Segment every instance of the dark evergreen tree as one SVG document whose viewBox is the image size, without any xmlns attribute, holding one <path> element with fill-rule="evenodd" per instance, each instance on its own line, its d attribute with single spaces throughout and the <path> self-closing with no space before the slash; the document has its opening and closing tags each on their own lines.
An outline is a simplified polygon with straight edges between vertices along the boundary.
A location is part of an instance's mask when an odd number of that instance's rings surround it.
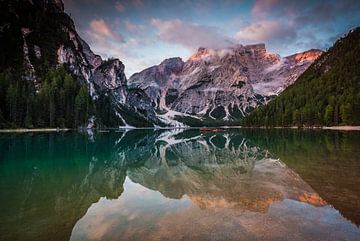
<svg viewBox="0 0 360 241">
<path fill-rule="evenodd" d="M 78 94 L 75 99 L 75 103 L 76 121 L 76 125 L 84 125 L 86 122 L 88 118 L 89 105 L 88 90 L 86 86 L 82 86 L 80 89 Z"/>
</svg>

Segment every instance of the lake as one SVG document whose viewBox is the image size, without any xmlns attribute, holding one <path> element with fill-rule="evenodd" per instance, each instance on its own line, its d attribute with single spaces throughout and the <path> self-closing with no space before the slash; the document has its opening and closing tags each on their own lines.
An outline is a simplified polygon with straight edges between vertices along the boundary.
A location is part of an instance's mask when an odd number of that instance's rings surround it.
<svg viewBox="0 0 360 241">
<path fill-rule="evenodd" d="M 360 240 L 360 132 L 349 132 L 314 130 L 273 129 L 231 129 L 215 133 L 196 130 L 173 129 L 169 130 L 147 130 L 115 131 L 95 133 L 77 133 L 73 132 L 55 133 L 0 134 L 0 241 L 26 240 L 157 240 Z"/>
</svg>

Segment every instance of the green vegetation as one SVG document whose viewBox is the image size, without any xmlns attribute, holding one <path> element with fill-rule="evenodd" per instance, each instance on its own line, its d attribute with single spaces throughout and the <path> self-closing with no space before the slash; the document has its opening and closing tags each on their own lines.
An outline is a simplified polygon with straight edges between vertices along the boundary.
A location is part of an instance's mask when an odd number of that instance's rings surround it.
<svg viewBox="0 0 360 241">
<path fill-rule="evenodd" d="M 0 3 L 0 24 L 4 26 L 0 39 L 2 43 L 0 47 L 1 52 L 0 61 L 0 128 L 14 128 L 23 127 L 30 128 L 63 127 L 72 128 L 86 124 L 89 116 L 94 113 L 95 109 L 86 86 L 69 74 L 64 67 L 57 68 L 57 50 L 61 45 L 75 49 L 74 45 L 68 37 L 68 30 L 76 31 L 73 22 L 67 14 L 61 12 L 43 11 L 38 4 L 34 4 L 29 1 L 10 1 L 6 0 Z M 23 50 L 24 38 L 28 47 L 28 55 L 36 73 L 36 81 L 27 80 L 26 75 L 27 67 L 23 65 L 24 55 Z M 35 45 L 41 49 L 41 58 L 36 57 L 35 50 Z M 23 36 L 22 30 L 28 29 L 27 34 Z"/>
<path fill-rule="evenodd" d="M 295 83 L 267 105 L 260 108 L 251 113 L 249 116 L 242 120 L 242 125 L 247 126 L 295 126 L 350 125 L 360 125 L 360 52 L 360 28 L 357 28 L 346 36 L 337 41 L 334 46 L 325 53 L 316 61 L 312 65 Z"/>
<path fill-rule="evenodd" d="M 41 77 L 42 82 L 39 88 L 35 90 L 33 83 L 9 73 L 0 73 L 0 128 L 6 128 L 25 127 L 29 128 L 48 127 L 68 127 L 70 128 L 86 124 L 89 116 L 94 109 L 87 87 L 83 84 L 82 86 L 69 75 L 63 67 L 49 70 Z"/>
<path fill-rule="evenodd" d="M 31 1 L 19 0 L 14 1 L 6 0 L 0 2 L 0 24 L 2 28 L 0 51 L 0 128 L 46 128 L 50 127 L 73 128 L 86 125 L 91 116 L 96 116 L 96 127 L 114 127 L 123 124 L 116 115 L 110 100 L 111 96 L 106 93 L 99 93 L 97 100 L 92 100 L 89 95 L 89 90 L 83 80 L 71 75 L 66 66 L 58 68 L 58 60 L 57 51 L 61 45 L 76 51 L 81 51 L 82 45 L 75 46 L 69 35 L 69 31 L 76 32 L 73 21 L 66 13 L 49 10 L 44 11 L 41 2 L 32 3 Z M 36 74 L 35 82 L 29 78 L 27 73 L 28 67 L 24 65 L 24 39 L 28 48 L 28 56 Z M 36 56 L 35 49 L 40 48 L 41 57 Z M 28 32 L 23 36 L 22 31 Z M 51 1 L 47 4 L 52 5 Z"/>
<path fill-rule="evenodd" d="M 36 89 L 32 81 L 28 81 L 8 72 L 0 73 L 0 128 L 46 128 L 50 127 L 71 128 L 75 128 L 86 125 L 91 116 L 96 116 L 96 127 L 117 127 L 124 124 L 121 120 L 115 113 L 115 109 L 122 115 L 128 124 L 135 126 L 153 126 L 147 120 L 136 114 L 134 110 L 130 110 L 114 106 L 112 100 L 111 94 L 106 92 L 100 93 L 98 97 L 94 100 L 90 97 L 87 85 L 82 84 L 71 76 L 63 66 L 57 69 L 50 69 L 42 76 L 37 79 L 42 81 L 38 83 Z"/>
</svg>

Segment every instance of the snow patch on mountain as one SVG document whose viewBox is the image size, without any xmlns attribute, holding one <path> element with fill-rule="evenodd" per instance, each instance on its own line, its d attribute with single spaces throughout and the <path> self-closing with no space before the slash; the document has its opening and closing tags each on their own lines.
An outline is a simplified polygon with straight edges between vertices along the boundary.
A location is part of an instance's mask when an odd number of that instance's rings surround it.
<svg viewBox="0 0 360 241">
<path fill-rule="evenodd" d="M 274 96 L 282 92 L 287 86 L 291 85 L 322 52 L 318 50 L 312 50 L 282 58 L 277 54 L 268 53 L 264 44 L 246 45 L 237 45 L 223 49 L 212 49 L 200 47 L 185 63 L 179 58 L 167 59 L 157 66 L 151 67 L 130 77 L 128 85 L 133 88 L 141 88 L 152 99 L 153 105 L 161 114 L 156 114 L 160 119 L 170 125 L 179 126 L 178 122 L 173 121 L 178 116 L 195 118 L 202 121 L 208 119 L 229 121 L 244 117 L 248 113 L 259 106 L 265 104 Z"/>
</svg>

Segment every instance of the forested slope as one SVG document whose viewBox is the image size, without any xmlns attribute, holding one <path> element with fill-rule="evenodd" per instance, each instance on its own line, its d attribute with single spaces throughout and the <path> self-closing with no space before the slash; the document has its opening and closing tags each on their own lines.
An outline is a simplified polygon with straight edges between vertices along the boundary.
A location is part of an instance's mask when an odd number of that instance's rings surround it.
<svg viewBox="0 0 360 241">
<path fill-rule="evenodd" d="M 64 45 L 69 46 L 73 44 L 69 38 L 68 29 L 76 30 L 71 19 L 63 10 L 63 2 L 36 0 L 38 1 L 15 0 L 17 1 L 1 1 L 0 6 L 0 38 L 1 42 L 0 49 L 0 128 L 13 128 L 24 127 L 28 128 L 47 127 L 66 127 L 71 128 L 86 125 L 89 117 L 96 114 L 96 103 L 91 99 L 87 85 L 84 80 L 80 81 L 67 67 L 59 65 L 57 53 L 59 46 Z"/>
<path fill-rule="evenodd" d="M 293 85 L 289 87 L 280 95 L 265 106 L 259 108 L 243 119 L 242 125 L 247 126 L 291 126 L 295 125 L 299 126 L 342 125 L 360 125 L 360 27 L 357 27 L 339 40 L 304 72 Z"/>
<path fill-rule="evenodd" d="M 137 97 L 145 94 L 140 91 L 127 89 L 127 80 L 124 72 L 125 67 L 119 59 L 103 59 L 92 51 L 90 47 L 80 36 L 77 32 L 73 20 L 64 10 L 63 1 L 33 0 L 1 0 L 0 6 L 0 128 L 55 128 L 102 127 L 137 126 L 153 126 L 152 122 L 159 125 L 149 102 L 144 101 L 140 102 Z"/>
</svg>

